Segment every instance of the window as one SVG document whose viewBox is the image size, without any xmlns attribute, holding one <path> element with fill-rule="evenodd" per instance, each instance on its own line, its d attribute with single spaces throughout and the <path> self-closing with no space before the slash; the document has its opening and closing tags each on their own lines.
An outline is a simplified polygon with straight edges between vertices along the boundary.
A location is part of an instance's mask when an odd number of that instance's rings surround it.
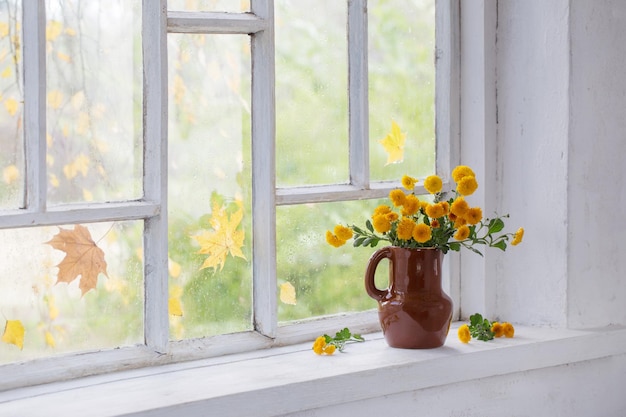
<svg viewBox="0 0 626 417">
<path fill-rule="evenodd" d="M 334 249 L 324 243 L 324 231 L 336 223 L 363 220 L 406 172 L 416 176 L 448 172 L 455 155 L 453 66 L 452 1 L 412 0 L 291 1 L 287 0 L 217 1 L 13 1 L 0 4 L 0 80 L 2 84 L 0 214 L 0 312 L 11 335 L 0 346 L 0 368 L 7 377 L 0 389 L 123 368 L 261 348 L 308 339 L 329 328 L 348 325 L 364 331 L 378 329 L 377 318 L 362 288 L 362 269 L 371 253 L 366 250 Z M 386 164 L 387 155 L 379 143 L 395 120 L 409 136 L 403 164 Z M 435 54 L 438 64 L 437 142 L 435 138 Z M 38 364 L 16 364 L 39 358 Z"/>
</svg>

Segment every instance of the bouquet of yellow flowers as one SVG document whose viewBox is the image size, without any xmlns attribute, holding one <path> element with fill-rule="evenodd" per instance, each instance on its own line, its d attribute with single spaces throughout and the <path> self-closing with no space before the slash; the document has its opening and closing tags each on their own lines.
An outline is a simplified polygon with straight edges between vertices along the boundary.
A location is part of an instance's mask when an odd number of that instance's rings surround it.
<svg viewBox="0 0 626 417">
<path fill-rule="evenodd" d="M 482 255 L 475 245 L 482 245 L 506 250 L 508 240 L 512 246 L 522 242 L 524 229 L 520 228 L 514 233 L 501 233 L 504 228 L 504 220 L 508 215 L 484 218 L 481 207 L 471 207 L 465 198 L 475 192 L 478 186 L 473 169 L 464 165 L 459 165 L 452 172 L 452 178 L 456 184 L 456 189 L 450 192 L 451 196 L 442 192 L 443 180 L 437 175 L 428 176 L 424 181 L 424 188 L 433 196 L 432 202 L 419 198 L 413 191 L 418 180 L 407 175 L 402 178 L 402 185 L 409 193 L 401 189 L 394 189 L 389 194 L 391 205 L 379 205 L 362 228 L 355 225 L 338 225 L 331 231 L 326 231 L 326 242 L 335 247 L 341 246 L 354 237 L 353 245 L 375 247 L 382 241 L 387 241 L 393 246 L 412 249 L 423 248 L 436 248 L 446 253 L 450 250 L 458 251 L 463 247 Z"/>
</svg>

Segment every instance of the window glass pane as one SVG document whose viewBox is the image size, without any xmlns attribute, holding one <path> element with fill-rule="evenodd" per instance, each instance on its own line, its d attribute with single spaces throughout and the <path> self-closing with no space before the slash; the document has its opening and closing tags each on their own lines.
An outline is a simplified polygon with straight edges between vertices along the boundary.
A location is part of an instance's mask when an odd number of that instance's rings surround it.
<svg viewBox="0 0 626 417">
<path fill-rule="evenodd" d="M 369 49 L 370 155 L 372 180 L 396 180 L 406 173 L 418 178 L 435 172 L 435 135 L 434 131 L 435 75 L 434 66 L 435 34 L 435 0 L 369 0 L 368 5 Z M 391 131 L 392 121 L 396 122 L 406 136 L 403 150 L 400 154 L 397 162 L 390 163 L 389 153 L 380 142 Z"/>
<path fill-rule="evenodd" d="M 169 244 L 170 270 L 170 323 L 171 337 L 175 339 L 198 337 L 252 329 L 252 323 L 251 145 L 250 132 L 250 44 L 248 35 L 201 35 L 173 34 L 168 36 L 170 101 L 169 118 Z"/>
<path fill-rule="evenodd" d="M 12 1 L 0 2 L 0 146 L 0 209 L 17 208 L 23 205 L 24 186 L 23 143 L 23 101 L 21 35 L 22 20 L 21 15 L 22 1 Z"/>
<path fill-rule="evenodd" d="M 213 11 L 236 12 L 250 11 L 250 0 L 168 0 L 168 10 L 187 11 Z"/>
<path fill-rule="evenodd" d="M 352 247 L 352 239 L 339 248 L 331 247 L 325 240 L 325 230 L 332 230 L 336 224 L 356 224 L 362 226 L 379 204 L 388 204 L 388 201 L 374 200 L 331 203 L 324 203 L 279 207 L 277 213 L 277 277 L 279 289 L 279 321 L 286 321 L 344 312 L 361 311 L 376 308 L 376 303 L 366 293 L 364 287 L 364 275 L 369 257 L 383 244 L 376 248 Z M 386 263 L 382 262 L 376 273 L 377 284 L 380 280 L 380 288 L 386 288 Z M 295 292 L 295 300 L 287 295 L 291 287 Z"/>
<path fill-rule="evenodd" d="M 117 222 L 110 223 L 41 227 L 37 228 L 0 230 L 0 302 L 0 330 L 5 332 L 0 342 L 0 364 L 73 351 L 112 348 L 142 343 L 143 335 L 142 222 Z M 21 333 L 23 337 L 23 349 L 16 345 Z M 66 265 L 74 265 L 76 269 L 66 268 Z"/>
<path fill-rule="evenodd" d="M 141 0 L 116 1 L 106 0 L 67 0 L 46 2 L 47 21 L 46 26 L 47 104 L 49 199 L 52 203 L 127 200 L 141 197 L 142 159 L 142 72 L 141 31 Z"/>
<path fill-rule="evenodd" d="M 276 72 L 277 186 L 309 185 L 333 183 L 345 183 L 349 180 L 348 167 L 348 130 L 347 77 L 346 2 L 334 0 L 277 0 L 275 4 L 276 34 Z"/>
</svg>

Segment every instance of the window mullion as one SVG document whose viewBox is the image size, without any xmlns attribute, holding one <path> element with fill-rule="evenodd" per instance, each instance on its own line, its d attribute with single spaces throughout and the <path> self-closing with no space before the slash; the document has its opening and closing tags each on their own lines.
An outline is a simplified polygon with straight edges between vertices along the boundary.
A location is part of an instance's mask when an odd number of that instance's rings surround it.
<svg viewBox="0 0 626 417">
<path fill-rule="evenodd" d="M 167 199 L 167 46 L 167 11 L 166 0 L 143 0 L 142 32 L 144 85 L 143 119 L 144 123 L 144 172 L 143 183 L 145 199 L 156 203 L 161 207 L 158 215 L 145 219 L 144 242 L 144 277 L 145 281 L 144 332 L 145 342 L 148 347 L 160 352 L 166 351 L 169 335 L 168 308 L 168 248 Z"/>
<path fill-rule="evenodd" d="M 46 69 L 45 6 L 43 0 L 23 2 L 23 16 L 24 92 L 24 131 L 25 153 L 25 205 L 28 210 L 39 212 L 45 211 L 47 195 L 46 148 Z"/>
<path fill-rule="evenodd" d="M 367 0 L 348 0 L 348 51 L 349 73 L 349 145 L 350 183 L 361 188 L 369 188 L 369 144 L 368 69 Z"/>
<path fill-rule="evenodd" d="M 436 80 L 436 168 L 437 174 L 443 177 L 445 181 L 449 180 L 449 174 L 454 166 L 459 163 L 460 149 L 460 74 L 459 55 L 460 46 L 458 41 L 459 23 L 459 0 L 436 1 L 436 48 L 435 52 Z"/>
<path fill-rule="evenodd" d="M 266 21 L 267 29 L 252 35 L 251 41 L 252 61 L 252 163 L 253 178 L 252 189 L 253 200 L 252 204 L 253 218 L 253 288 L 254 322 L 255 329 L 266 336 L 274 337 L 277 327 L 276 262 L 276 218 L 275 195 L 275 68 L 274 59 L 275 54 L 274 39 L 274 0 L 252 0 L 251 7 L 253 13 Z"/>
</svg>

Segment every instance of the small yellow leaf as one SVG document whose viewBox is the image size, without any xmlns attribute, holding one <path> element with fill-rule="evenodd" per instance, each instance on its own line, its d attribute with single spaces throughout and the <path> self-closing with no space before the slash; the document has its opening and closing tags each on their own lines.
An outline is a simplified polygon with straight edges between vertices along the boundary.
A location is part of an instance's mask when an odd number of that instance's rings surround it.
<svg viewBox="0 0 626 417">
<path fill-rule="evenodd" d="M 57 57 L 61 60 L 65 62 L 71 62 L 71 58 L 70 56 L 66 54 L 61 52 L 57 52 Z"/>
<path fill-rule="evenodd" d="M 4 22 L 0 22 L 0 38 L 3 38 L 9 35 L 9 26 L 8 24 Z"/>
<path fill-rule="evenodd" d="M 392 121 L 392 126 L 391 130 L 384 139 L 380 140 L 379 143 L 381 143 L 388 155 L 386 165 L 394 163 L 403 162 L 404 148 L 406 137 L 402 132 L 400 128 L 395 121 Z"/>
<path fill-rule="evenodd" d="M 2 337 L 2 341 L 6 343 L 15 345 L 21 349 L 23 348 L 24 336 L 25 330 L 23 324 L 18 320 L 7 320 L 6 323 L 4 333 Z"/>
<path fill-rule="evenodd" d="M 83 91 L 79 91 L 71 97 L 70 101 L 75 110 L 79 110 L 84 105 L 85 99 L 85 95 Z"/>
<path fill-rule="evenodd" d="M 0 77 L 3 78 L 10 78 L 13 72 L 12 71 L 12 67 L 10 66 L 8 66 L 0 73 Z"/>
<path fill-rule="evenodd" d="M 62 32 L 62 23 L 58 21 L 54 20 L 53 20 L 48 23 L 48 24 L 46 28 L 46 40 L 49 41 L 54 41 Z"/>
<path fill-rule="evenodd" d="M 4 182 L 8 184 L 11 184 L 20 178 L 20 173 L 16 165 L 13 164 L 8 166 L 3 169 L 3 176 Z"/>
<path fill-rule="evenodd" d="M 172 297 L 170 297 L 168 303 L 168 307 L 169 313 L 170 315 L 179 316 L 183 316 L 183 312 L 181 303 L 180 299 Z"/>
<path fill-rule="evenodd" d="M 57 308 L 53 297 L 48 297 L 48 302 L 49 316 L 51 320 L 55 320 L 58 316 L 59 312 L 58 308 Z"/>
<path fill-rule="evenodd" d="M 9 98 L 5 100 L 5 107 L 8 113 L 12 116 L 13 116 L 17 113 L 18 107 L 19 106 L 17 101 L 13 98 Z"/>
<path fill-rule="evenodd" d="M 292 305 L 296 305 L 297 302 L 296 297 L 296 293 L 295 288 L 290 282 L 286 282 L 280 285 L 280 299 L 283 303 Z"/>
<path fill-rule="evenodd" d="M 80 154 L 75 160 L 68 164 L 63 167 L 63 172 L 67 179 L 72 179 L 80 173 L 84 177 L 86 176 L 89 168 L 89 159 L 85 154 Z"/>
<path fill-rule="evenodd" d="M 173 278 L 177 278 L 179 277 L 182 270 L 181 265 L 178 263 L 168 258 L 168 267 L 169 275 Z"/>
<path fill-rule="evenodd" d="M 50 174 L 50 185 L 55 188 L 58 188 L 60 184 L 60 183 L 57 176 L 54 174 Z"/>
<path fill-rule="evenodd" d="M 93 196 L 92 192 L 87 189 L 83 188 L 83 199 L 88 202 L 94 201 L 93 200 Z"/>
<path fill-rule="evenodd" d="M 46 135 L 46 143 L 48 147 L 52 147 L 53 143 L 53 138 L 48 132 Z"/>
<path fill-rule="evenodd" d="M 63 102 L 64 96 L 62 92 L 58 90 L 51 90 L 47 95 L 47 102 L 49 107 L 53 109 L 57 109 L 60 108 Z"/>
<path fill-rule="evenodd" d="M 45 334 L 45 341 L 47 345 L 53 348 L 56 346 L 55 340 L 51 332 L 50 331 L 46 331 Z"/>
<path fill-rule="evenodd" d="M 76 31 L 74 29 L 67 27 L 69 28 L 65 28 L 64 33 L 69 36 L 76 36 Z"/>
</svg>

